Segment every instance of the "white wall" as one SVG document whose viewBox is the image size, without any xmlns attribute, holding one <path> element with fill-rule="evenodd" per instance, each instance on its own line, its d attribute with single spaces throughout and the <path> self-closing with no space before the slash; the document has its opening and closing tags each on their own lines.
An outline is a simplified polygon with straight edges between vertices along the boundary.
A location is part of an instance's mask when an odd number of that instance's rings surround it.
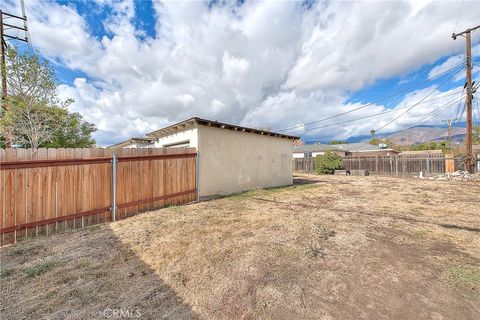
<svg viewBox="0 0 480 320">
<path fill-rule="evenodd" d="M 288 185 L 293 184 L 292 167 L 292 142 L 288 139 L 280 138 L 257 134 L 210 127 L 198 125 L 198 150 L 200 154 L 199 187 L 201 197 L 216 195 L 224 195 L 252 189 Z"/>
<path fill-rule="evenodd" d="M 192 126 L 184 129 L 184 130 L 176 132 L 164 137 L 160 137 L 154 144 L 154 148 L 160 148 L 170 144 L 177 143 L 183 141 L 190 140 L 189 147 L 194 147 L 198 149 L 198 137 L 197 130 L 196 126 Z"/>
<path fill-rule="evenodd" d="M 304 158 L 304 153 L 296 152 L 298 153 L 293 153 L 293 158 Z M 326 153 L 324 152 L 312 152 L 312 157 L 316 157 L 318 155 L 322 155 Z"/>
<path fill-rule="evenodd" d="M 322 155 L 326 153 L 324 152 L 312 152 L 312 157 L 316 157 L 318 155 Z"/>
<path fill-rule="evenodd" d="M 153 147 L 153 145 L 149 143 L 137 142 L 133 143 L 132 143 L 122 148 L 149 148 Z"/>
</svg>

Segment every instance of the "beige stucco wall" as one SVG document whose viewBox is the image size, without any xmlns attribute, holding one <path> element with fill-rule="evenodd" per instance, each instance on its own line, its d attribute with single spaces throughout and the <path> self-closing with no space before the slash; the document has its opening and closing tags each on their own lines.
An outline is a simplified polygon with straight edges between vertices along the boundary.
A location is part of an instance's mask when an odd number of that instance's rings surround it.
<svg viewBox="0 0 480 320">
<path fill-rule="evenodd" d="M 235 131 L 198 125 L 198 148 L 200 155 L 199 185 L 200 197 L 229 194 L 252 189 L 289 185 L 293 183 L 292 170 L 292 144 L 290 140 L 251 133 Z"/>
</svg>

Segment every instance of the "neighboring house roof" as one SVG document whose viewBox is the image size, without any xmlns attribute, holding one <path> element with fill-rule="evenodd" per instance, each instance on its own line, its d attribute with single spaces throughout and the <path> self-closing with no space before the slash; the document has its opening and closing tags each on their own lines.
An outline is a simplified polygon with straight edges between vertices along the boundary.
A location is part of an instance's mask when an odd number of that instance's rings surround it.
<svg viewBox="0 0 480 320">
<path fill-rule="evenodd" d="M 425 154 L 441 154 L 444 152 L 441 150 L 421 150 L 417 151 L 403 151 L 399 154 L 406 155 Z"/>
<path fill-rule="evenodd" d="M 142 138 L 144 137 L 138 138 L 140 137 L 132 137 L 132 138 L 110 146 L 108 148 L 126 147 L 132 144 L 139 143 L 143 143 L 148 144 L 152 143 L 154 139 L 148 137 Z"/>
<path fill-rule="evenodd" d="M 338 147 L 341 151 L 342 150 L 350 152 L 360 152 L 379 151 L 391 151 L 394 149 L 386 147 L 382 147 L 378 145 L 374 145 L 369 143 L 352 143 L 350 144 L 339 144 L 334 146 Z"/>
<path fill-rule="evenodd" d="M 145 134 L 149 138 L 156 138 L 174 133 L 185 128 L 196 124 L 224 129 L 237 131 L 242 132 L 246 132 L 288 139 L 293 140 L 297 140 L 300 138 L 297 136 L 289 135 L 280 133 L 272 132 L 273 131 L 252 128 L 231 124 L 215 121 L 204 119 L 197 117 L 191 118 L 164 128 Z"/>
<path fill-rule="evenodd" d="M 334 151 L 355 152 L 361 152 L 382 151 L 393 151 L 393 148 L 383 148 L 378 145 L 374 145 L 367 143 L 359 143 L 343 144 L 331 145 L 316 143 L 318 144 L 312 144 L 295 147 L 293 153 L 316 152 Z"/>
<path fill-rule="evenodd" d="M 334 151 L 339 150 L 335 145 L 331 145 L 316 143 L 314 144 L 308 144 L 300 146 L 295 146 L 293 149 L 293 153 L 317 152 Z"/>
</svg>

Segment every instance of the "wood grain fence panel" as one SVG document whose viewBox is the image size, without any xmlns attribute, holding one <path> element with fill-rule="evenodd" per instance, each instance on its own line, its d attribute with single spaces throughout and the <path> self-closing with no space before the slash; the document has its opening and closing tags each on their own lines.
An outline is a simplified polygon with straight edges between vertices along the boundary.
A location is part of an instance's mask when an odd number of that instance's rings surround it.
<svg viewBox="0 0 480 320">
<path fill-rule="evenodd" d="M 35 173 L 33 168 L 26 168 L 26 193 L 25 191 L 26 197 L 26 223 L 29 223 L 35 221 L 34 202 L 34 189 L 36 184 L 34 178 L 35 180 Z M 25 230 L 27 238 L 36 236 L 36 227 L 26 227 Z M 35 152 L 30 148 L 26 150 L 25 155 L 28 160 L 34 160 Z"/>
<path fill-rule="evenodd" d="M 79 228 L 111 220 L 111 212 L 107 211 L 111 204 L 111 175 L 112 165 L 108 158 L 114 153 L 120 157 L 117 167 L 117 217 L 121 219 L 143 211 L 155 209 L 165 205 L 185 203 L 195 200 L 195 179 L 196 161 L 194 157 L 186 157 L 185 153 L 194 153 L 195 149 L 185 148 L 159 149 L 121 149 L 115 150 L 70 148 L 48 149 L 41 148 L 36 150 L 28 149 L 0 149 L 0 197 L 0 212 L 1 244 L 12 243 L 21 238 L 64 231 L 69 228 Z M 149 155 L 178 155 L 181 157 L 148 158 Z M 120 158 L 134 155 L 134 158 Z M 68 158 L 73 161 L 65 162 Z"/>
<path fill-rule="evenodd" d="M 65 166 L 65 189 L 64 191 L 65 195 L 64 200 L 65 198 L 65 206 L 64 215 L 67 216 L 74 214 L 76 212 L 75 209 L 77 195 L 75 186 L 76 172 L 76 166 Z M 65 151 L 65 158 L 75 158 L 75 150 L 72 148 L 66 148 Z M 66 229 L 75 229 L 75 219 L 68 219 L 65 224 Z"/>
<path fill-rule="evenodd" d="M 5 223 L 5 203 L 6 191 L 5 180 L 6 170 L 0 170 L 0 229 L 5 227 L 4 221 Z M 5 149 L 0 149 L 0 160 L 1 162 L 6 161 Z M 4 245 L 4 234 L 0 234 L 0 245 Z M 0 169 L 1 169 L 1 163 L 0 165 Z"/>
<path fill-rule="evenodd" d="M 16 219 L 15 224 L 23 224 L 27 221 L 26 213 L 27 215 L 26 204 L 26 189 L 27 169 L 19 169 L 15 171 L 15 179 L 16 183 L 15 190 L 16 195 L 15 200 L 15 215 Z M 16 151 L 16 160 L 22 161 L 23 160 L 27 160 L 26 151 L 25 149 L 19 148 Z M 16 230 L 16 242 L 26 237 L 26 229 Z"/>
<path fill-rule="evenodd" d="M 57 167 L 56 182 L 56 200 L 55 217 L 61 217 L 66 215 L 66 198 L 67 196 L 65 188 L 65 170 L 66 170 L 64 166 Z M 55 228 L 56 232 L 61 232 L 65 231 L 66 227 L 66 221 L 55 222 Z M 57 159 L 65 159 L 65 148 L 57 148 Z"/>
<path fill-rule="evenodd" d="M 82 185 L 83 170 L 83 166 L 79 165 L 73 165 L 73 172 L 74 180 L 73 184 L 74 188 L 73 192 L 74 204 L 74 209 L 73 213 L 82 212 L 83 184 Z M 83 217 L 74 218 L 74 229 L 82 228 Z M 74 158 L 83 158 L 83 150 L 80 148 L 74 148 L 73 150 L 74 154 Z"/>
<path fill-rule="evenodd" d="M 5 208 L 4 206 L 5 213 L 4 227 L 10 227 L 15 225 L 15 190 L 16 186 L 15 175 L 15 170 L 6 170 L 5 179 L 5 186 L 6 190 L 5 195 Z M 12 161 L 16 160 L 16 154 L 15 149 L 6 149 L 6 161 Z M 15 233 L 7 233 L 4 239 L 5 243 L 10 243 L 15 241 Z"/>
<path fill-rule="evenodd" d="M 56 173 L 57 167 L 47 167 L 45 171 L 46 177 L 46 189 L 43 191 L 46 193 L 45 206 L 45 213 L 46 219 L 50 219 L 55 218 L 56 204 Z M 57 150 L 53 148 L 47 150 L 47 159 L 57 159 Z M 55 232 L 55 223 L 45 225 L 47 235 L 48 234 Z"/>
<path fill-rule="evenodd" d="M 48 167 L 42 167 L 38 169 L 38 178 L 37 182 L 36 195 L 38 198 L 37 216 L 37 220 L 43 220 L 47 219 L 47 198 L 48 192 L 47 183 Z M 38 160 L 44 160 L 48 159 L 48 150 L 45 148 L 39 148 L 37 152 L 38 152 Z M 47 233 L 47 229 L 46 225 L 38 226 L 38 233 L 42 235 Z"/>
<path fill-rule="evenodd" d="M 6 188 L 5 182 L 7 181 L 5 180 L 6 174 L 6 170 L 1 170 L 0 170 L 0 228 L 3 228 L 5 224 L 5 216 L 6 212 L 5 208 Z M 6 161 L 5 158 L 6 158 L 5 149 L 0 149 L 0 162 Z M 0 245 L 4 245 L 4 234 L 0 234 Z M 0 163 L 0 169 L 3 167 Z"/>
<path fill-rule="evenodd" d="M 152 177 L 153 175 L 153 180 L 152 185 L 153 189 L 152 192 L 154 197 L 157 197 L 164 193 L 163 186 L 163 161 L 161 160 L 153 160 L 152 162 L 153 170 Z M 163 204 L 163 200 L 158 200 L 154 202 L 153 201 L 153 206 L 155 209 L 160 208 Z M 163 154 L 164 150 L 155 150 L 155 155 Z"/>
</svg>

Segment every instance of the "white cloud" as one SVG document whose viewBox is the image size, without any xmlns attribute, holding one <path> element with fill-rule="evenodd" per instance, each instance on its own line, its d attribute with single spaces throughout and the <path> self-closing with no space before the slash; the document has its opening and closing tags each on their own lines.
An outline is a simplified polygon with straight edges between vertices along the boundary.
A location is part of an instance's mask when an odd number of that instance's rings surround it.
<svg viewBox="0 0 480 320">
<path fill-rule="evenodd" d="M 432 68 L 430 76 L 437 74 L 460 59 L 458 53 L 452 53 L 451 33 L 454 27 L 459 4 L 454 2 L 407 1 L 367 2 L 315 2 L 309 10 L 298 2 L 247 2 L 240 6 L 229 2 L 209 8 L 204 2 L 154 2 L 156 25 L 156 38 L 149 38 L 134 26 L 135 3 L 130 0 L 121 2 L 104 0 L 95 5 L 108 7 L 110 13 L 102 24 L 110 34 L 99 39 L 94 36 L 91 28 L 72 6 L 56 2 L 30 1 L 26 3 L 33 43 L 44 55 L 68 68 L 84 72 L 89 79 L 76 79 L 72 85 L 62 85 L 59 89 L 60 95 L 77 100 L 72 107 L 98 126 L 97 140 L 102 144 L 109 144 L 131 136 L 136 136 L 194 115 L 253 126 L 281 129 L 330 116 L 357 106 L 345 103 L 350 93 L 381 79 L 403 75 L 446 56 L 452 56 L 441 65 Z M 345 137 L 352 134 L 363 134 L 384 121 L 380 118 L 314 132 L 319 137 Z M 466 2 L 457 30 L 473 25 L 478 19 L 474 2 Z M 374 105 L 336 120 L 346 120 L 384 110 L 383 106 Z M 387 129 L 414 123 L 417 115 L 412 113 Z M 383 119 L 390 119 L 394 113 L 385 115 Z M 461 45 L 457 43 L 457 51 L 461 53 Z M 10 1 L 8 6 L 13 7 L 17 3 Z"/>
</svg>

